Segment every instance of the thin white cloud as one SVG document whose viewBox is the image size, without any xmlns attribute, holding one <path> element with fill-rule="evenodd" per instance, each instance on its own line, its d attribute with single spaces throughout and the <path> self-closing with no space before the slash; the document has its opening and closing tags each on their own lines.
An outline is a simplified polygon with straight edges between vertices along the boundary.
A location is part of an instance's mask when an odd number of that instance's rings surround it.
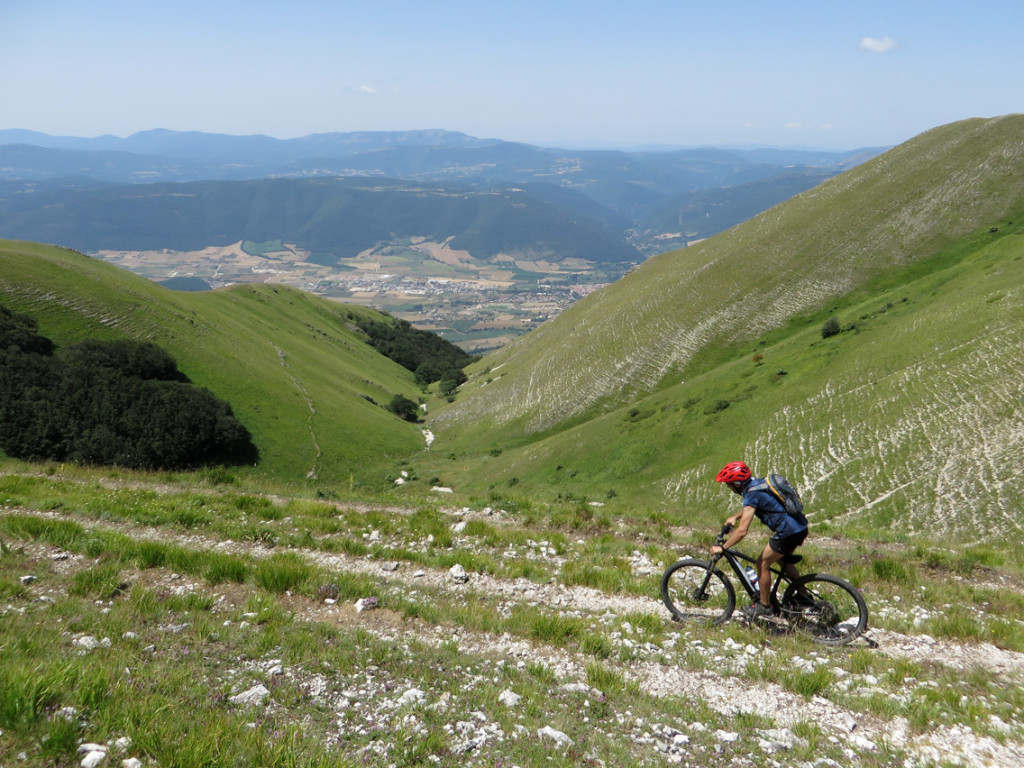
<svg viewBox="0 0 1024 768">
<path fill-rule="evenodd" d="M 816 127 L 800 121 L 792 121 L 784 124 L 785 129 L 789 130 L 810 132 L 815 130 L 824 131 L 829 131 L 834 129 L 833 125 L 829 123 L 820 124 Z"/>
<path fill-rule="evenodd" d="M 377 89 L 373 88 L 372 86 L 366 85 L 359 86 L 359 90 L 365 93 L 370 94 L 374 94 L 378 93 Z"/>
<path fill-rule="evenodd" d="M 887 36 L 882 38 L 866 37 L 862 38 L 859 45 L 860 50 L 878 54 L 885 53 L 891 50 L 896 46 L 896 42 L 891 38 Z"/>
</svg>

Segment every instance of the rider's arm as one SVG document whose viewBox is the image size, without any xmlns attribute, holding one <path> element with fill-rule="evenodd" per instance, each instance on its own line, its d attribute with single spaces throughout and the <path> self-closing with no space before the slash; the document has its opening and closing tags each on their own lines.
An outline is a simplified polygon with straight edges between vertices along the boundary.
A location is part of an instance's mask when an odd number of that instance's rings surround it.
<svg viewBox="0 0 1024 768">
<path fill-rule="evenodd" d="M 711 550 L 713 554 L 718 554 L 724 549 L 733 547 L 740 543 L 746 536 L 755 513 L 754 507 L 750 506 L 744 506 L 740 513 L 729 518 L 726 522 L 735 526 L 724 544 L 720 547 L 717 545 L 712 546 Z"/>
</svg>

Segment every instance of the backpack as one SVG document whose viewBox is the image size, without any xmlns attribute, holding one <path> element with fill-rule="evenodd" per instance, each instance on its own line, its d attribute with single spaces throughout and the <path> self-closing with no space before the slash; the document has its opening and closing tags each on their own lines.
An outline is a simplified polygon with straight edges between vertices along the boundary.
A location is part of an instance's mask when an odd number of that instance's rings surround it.
<svg viewBox="0 0 1024 768">
<path fill-rule="evenodd" d="M 780 501 L 788 514 L 799 519 L 805 519 L 802 514 L 803 504 L 797 491 L 787 479 L 781 475 L 772 473 L 765 477 L 765 488 Z"/>
</svg>

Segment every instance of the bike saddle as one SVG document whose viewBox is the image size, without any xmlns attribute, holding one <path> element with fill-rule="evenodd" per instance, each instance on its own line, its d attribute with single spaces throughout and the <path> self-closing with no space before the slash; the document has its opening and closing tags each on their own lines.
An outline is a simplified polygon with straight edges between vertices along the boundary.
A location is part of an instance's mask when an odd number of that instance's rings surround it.
<svg viewBox="0 0 1024 768">
<path fill-rule="evenodd" d="M 782 561 L 783 563 L 795 565 L 803 560 L 803 556 L 796 554 L 791 554 L 783 556 Z"/>
</svg>

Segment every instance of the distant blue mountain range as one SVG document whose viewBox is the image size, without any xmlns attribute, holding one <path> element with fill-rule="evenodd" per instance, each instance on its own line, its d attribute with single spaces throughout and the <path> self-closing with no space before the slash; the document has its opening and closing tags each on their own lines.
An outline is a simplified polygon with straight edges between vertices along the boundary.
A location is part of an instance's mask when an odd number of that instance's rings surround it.
<svg viewBox="0 0 1024 768">
<path fill-rule="evenodd" d="M 207 236 L 258 240 L 252 216 L 208 213 L 227 227 L 187 229 L 166 210 L 181 200 L 164 188 L 144 207 L 137 196 L 111 190 L 120 185 L 218 182 L 218 188 L 189 187 L 210 205 L 243 206 L 254 196 L 263 200 L 285 190 L 294 202 L 295 186 L 268 185 L 255 195 L 251 181 L 292 179 L 310 182 L 338 177 L 390 180 L 375 190 L 364 189 L 365 212 L 350 225 L 363 234 L 348 239 L 361 244 L 371 232 L 388 229 L 381 216 L 416 225 L 421 230 L 393 234 L 425 235 L 425 220 L 434 235 L 490 243 L 486 250 L 512 248 L 617 261 L 641 260 L 647 255 L 714 234 L 883 151 L 884 147 L 841 152 L 761 148 L 747 150 L 704 148 L 657 151 L 574 150 L 540 147 L 440 130 L 316 134 L 295 139 L 153 130 L 127 136 L 59 137 L 31 131 L 0 129 L 0 235 L 82 247 L 129 248 L 142 221 L 149 240 L 168 238 L 160 247 L 175 248 Z M 323 231 L 324 210 L 309 208 L 307 221 L 300 213 L 261 222 L 290 228 L 272 236 L 300 242 L 304 232 Z M 327 229 L 344 239 L 345 214 L 315 186 L 306 195 L 326 205 L 335 219 Z M 251 182 L 232 193 L 220 182 Z M 314 247 L 332 251 L 331 244 L 318 240 Z M 446 196 L 458 210 L 438 203 Z"/>
</svg>

